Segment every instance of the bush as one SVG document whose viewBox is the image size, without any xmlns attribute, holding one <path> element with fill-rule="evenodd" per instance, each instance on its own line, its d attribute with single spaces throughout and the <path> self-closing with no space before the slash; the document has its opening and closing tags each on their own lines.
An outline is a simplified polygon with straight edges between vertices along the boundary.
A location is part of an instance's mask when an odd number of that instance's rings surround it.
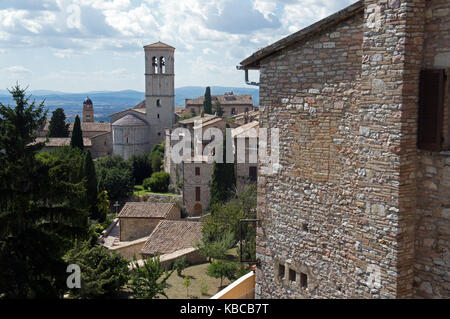
<svg viewBox="0 0 450 319">
<path fill-rule="evenodd" d="M 200 292 L 203 296 L 208 295 L 208 288 L 209 288 L 207 283 L 203 280 L 202 280 L 200 284 Z"/>
<path fill-rule="evenodd" d="M 76 264 L 80 266 L 81 270 L 81 289 L 71 289 L 69 293 L 73 297 L 90 299 L 104 297 L 111 297 L 118 293 L 127 282 L 129 277 L 128 260 L 117 253 L 110 253 L 104 247 L 97 245 L 91 248 L 88 242 L 80 244 L 76 243 L 74 248 L 67 253 L 65 259 L 68 264 Z"/>
<path fill-rule="evenodd" d="M 223 261 L 224 260 L 215 260 L 213 263 L 208 266 L 207 271 L 208 276 L 210 276 L 214 278 L 220 278 L 220 285 L 222 288 L 223 284 L 223 278 L 227 277 L 226 278 L 230 280 L 230 281 L 235 279 L 238 267 L 235 263 Z"/>
<path fill-rule="evenodd" d="M 143 184 L 144 188 L 152 191 L 153 192 L 165 193 L 168 192 L 168 188 L 170 181 L 170 176 L 168 173 L 162 172 L 157 172 L 152 174 L 153 175 L 149 178 L 145 179 Z"/>
</svg>

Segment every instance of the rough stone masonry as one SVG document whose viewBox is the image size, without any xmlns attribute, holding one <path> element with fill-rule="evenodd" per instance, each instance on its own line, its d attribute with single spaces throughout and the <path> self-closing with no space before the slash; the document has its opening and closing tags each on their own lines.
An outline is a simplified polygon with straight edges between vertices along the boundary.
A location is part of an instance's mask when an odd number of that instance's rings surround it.
<svg viewBox="0 0 450 319">
<path fill-rule="evenodd" d="M 257 236 L 257 258 L 261 261 L 256 273 L 256 297 L 264 298 L 448 298 L 450 294 L 449 222 L 450 216 L 450 151 L 435 152 L 419 150 L 417 146 L 419 83 L 420 70 L 424 68 L 444 68 L 448 74 L 450 63 L 450 2 L 443 0 L 362 0 L 345 9 L 258 52 L 241 62 L 243 69 L 260 69 L 260 95 L 261 107 L 260 128 L 280 128 L 280 172 L 267 176 L 259 169 L 258 180 L 258 217 L 260 221 Z M 450 149 L 449 98 L 449 81 L 445 81 L 445 91 L 443 141 L 444 149 Z"/>
</svg>

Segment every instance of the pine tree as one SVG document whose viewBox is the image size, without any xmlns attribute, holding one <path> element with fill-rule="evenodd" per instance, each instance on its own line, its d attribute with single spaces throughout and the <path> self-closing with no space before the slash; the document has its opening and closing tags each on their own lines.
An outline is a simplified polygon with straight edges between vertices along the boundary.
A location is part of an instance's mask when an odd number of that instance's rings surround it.
<svg viewBox="0 0 450 319">
<path fill-rule="evenodd" d="M 71 139 L 71 144 L 69 144 L 73 147 L 79 147 L 82 151 L 84 147 L 80 120 L 79 116 L 77 115 L 75 119 Z"/>
<path fill-rule="evenodd" d="M 91 155 L 90 151 L 88 150 L 85 156 L 83 168 L 84 172 L 84 176 L 86 177 L 86 198 L 90 213 L 90 218 L 93 219 L 98 220 L 101 222 L 103 221 L 101 216 L 99 216 L 99 212 L 97 204 L 98 192 L 98 182 L 97 178 L 94 164 Z"/>
<path fill-rule="evenodd" d="M 53 112 L 52 117 L 50 121 L 49 128 L 49 137 L 61 137 L 61 138 L 70 136 L 69 135 L 69 124 L 65 124 L 66 117 L 63 108 L 58 108 L 54 111 Z"/>
<path fill-rule="evenodd" d="M 204 113 L 207 114 L 212 114 L 212 101 L 210 87 L 207 87 L 205 91 L 203 106 L 204 106 Z"/>
<path fill-rule="evenodd" d="M 210 202 L 211 208 L 214 204 L 221 203 L 226 201 L 233 195 L 236 185 L 235 171 L 234 162 L 230 163 L 226 163 L 226 144 L 227 142 L 226 135 L 225 133 L 222 146 L 223 148 L 223 163 L 214 162 L 213 167 L 213 174 L 211 182 L 210 193 Z M 225 128 L 229 128 L 228 123 Z"/>
<path fill-rule="evenodd" d="M 66 163 L 53 157 L 46 161 L 41 160 L 37 155 L 44 145 L 43 143 L 35 143 L 36 132 L 45 122 L 46 117 L 43 102 L 36 106 L 35 102 L 29 103 L 29 98 L 25 98 L 25 91 L 18 84 L 10 91 L 16 104 L 14 108 L 0 104 L 0 277 L 0 296 L 11 298 L 60 297 L 66 287 L 66 265 L 62 258 L 76 236 L 86 236 L 87 221 L 85 212 L 72 203 L 82 196 L 84 189 L 82 183 L 74 184 L 70 182 L 70 174 Z"/>
</svg>

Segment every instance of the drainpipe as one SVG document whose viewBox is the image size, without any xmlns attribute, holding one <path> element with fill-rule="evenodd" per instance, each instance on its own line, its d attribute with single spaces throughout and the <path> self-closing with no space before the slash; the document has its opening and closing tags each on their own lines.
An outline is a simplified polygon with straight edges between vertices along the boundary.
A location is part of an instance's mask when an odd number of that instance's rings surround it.
<svg viewBox="0 0 450 319">
<path fill-rule="evenodd" d="M 255 82 L 250 82 L 249 79 L 248 73 L 248 69 L 245 68 L 241 66 L 239 66 L 235 67 L 239 70 L 244 70 L 245 72 L 245 81 L 247 85 L 255 86 L 259 86 L 259 83 Z"/>
</svg>

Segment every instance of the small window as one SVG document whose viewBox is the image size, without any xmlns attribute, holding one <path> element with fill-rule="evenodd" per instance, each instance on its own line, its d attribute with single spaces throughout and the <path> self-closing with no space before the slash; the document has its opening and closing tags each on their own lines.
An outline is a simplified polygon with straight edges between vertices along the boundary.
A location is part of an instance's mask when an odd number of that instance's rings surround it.
<svg viewBox="0 0 450 319">
<path fill-rule="evenodd" d="M 157 116 L 158 120 L 160 117 L 160 115 L 158 113 Z"/>
<path fill-rule="evenodd" d="M 294 282 L 296 281 L 296 271 L 291 269 L 289 269 L 289 281 Z"/>
<path fill-rule="evenodd" d="M 302 230 L 306 232 L 308 231 L 308 224 L 307 223 L 303 223 L 302 226 Z"/>
<path fill-rule="evenodd" d="M 158 136 L 161 136 L 161 132 L 158 132 Z"/>
<path fill-rule="evenodd" d="M 284 278 L 285 274 L 285 266 L 281 264 L 279 264 L 278 272 L 278 276 L 281 281 Z"/>
<path fill-rule="evenodd" d="M 192 108 L 191 111 L 192 114 L 195 114 L 195 109 Z"/>
<path fill-rule="evenodd" d="M 248 112 L 249 110 L 248 106 L 246 109 L 245 107 L 245 112 Z"/>
<path fill-rule="evenodd" d="M 89 121 L 90 121 L 90 117 L 91 119 L 90 114 L 87 114 L 86 116 L 86 120 Z"/>
<path fill-rule="evenodd" d="M 195 167 L 195 174 L 196 176 L 200 176 L 200 167 Z"/>
<path fill-rule="evenodd" d="M 237 114 L 236 113 L 236 112 L 235 108 L 232 108 L 231 113 L 233 115 Z"/>
<path fill-rule="evenodd" d="M 159 99 L 157 99 L 156 104 L 157 107 L 161 107 L 161 100 Z"/>
<path fill-rule="evenodd" d="M 307 274 L 303 273 L 300 273 L 300 284 L 302 288 L 307 288 L 308 282 Z"/>
<path fill-rule="evenodd" d="M 250 181 L 255 182 L 257 181 L 257 168 L 256 166 L 253 166 L 249 167 L 249 175 Z"/>
<path fill-rule="evenodd" d="M 195 192 L 196 190 L 196 201 L 200 201 L 201 200 L 200 195 L 200 187 L 196 187 Z"/>
</svg>

